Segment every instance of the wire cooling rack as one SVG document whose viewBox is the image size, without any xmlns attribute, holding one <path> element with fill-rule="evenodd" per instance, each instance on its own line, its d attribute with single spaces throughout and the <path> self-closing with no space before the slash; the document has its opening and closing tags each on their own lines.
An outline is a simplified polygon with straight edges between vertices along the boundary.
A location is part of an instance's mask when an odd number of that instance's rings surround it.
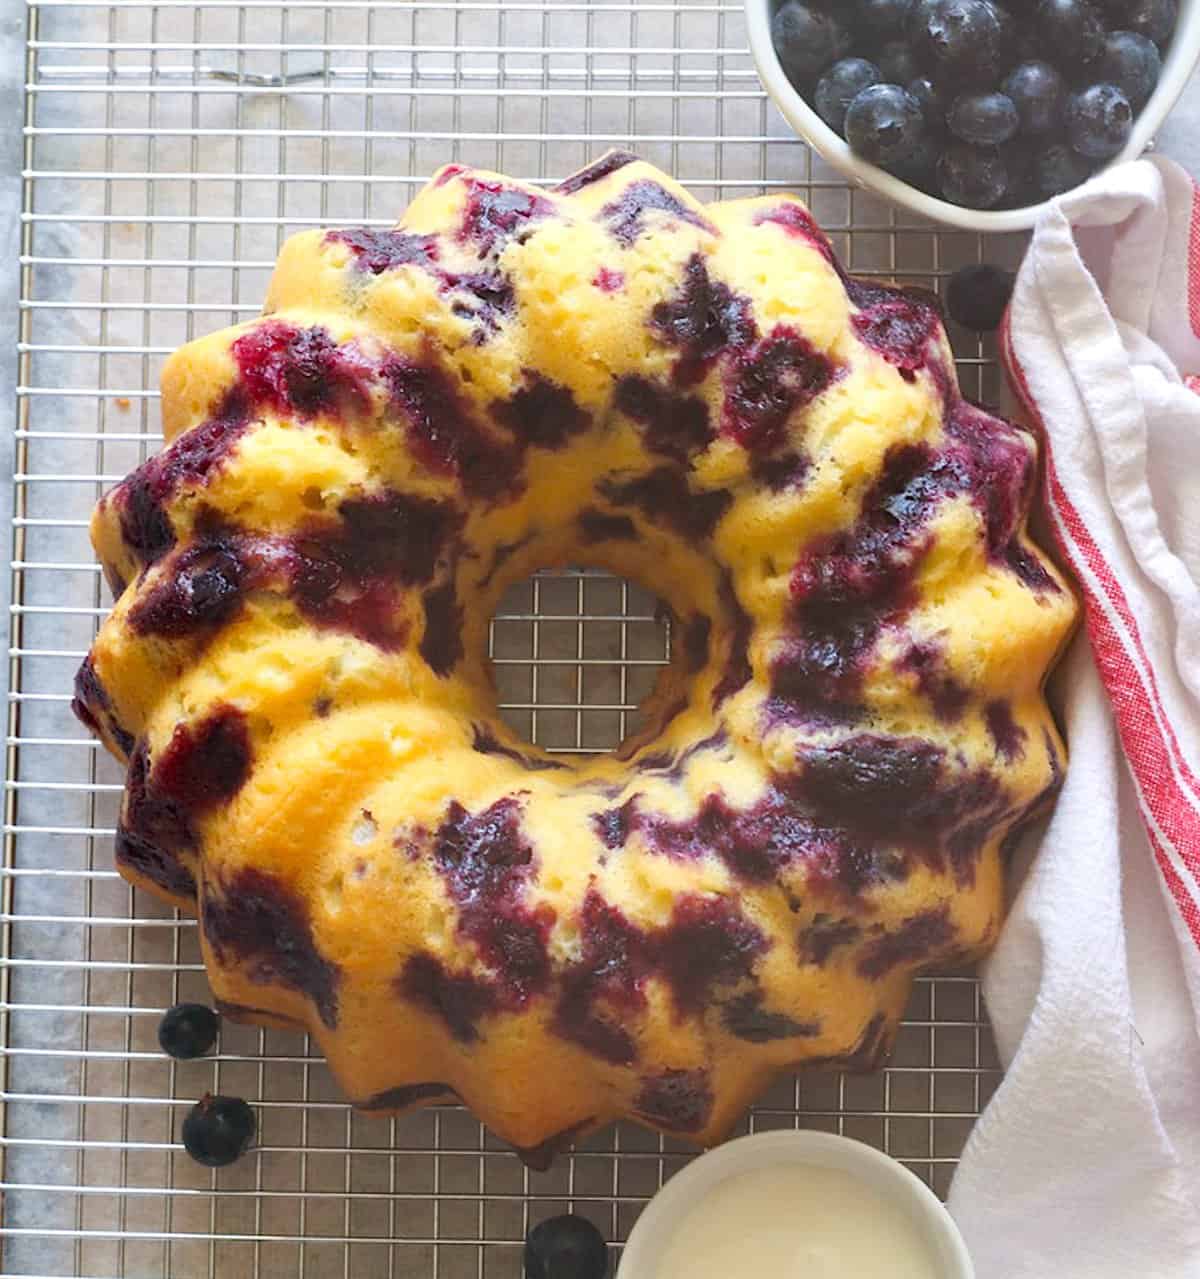
<svg viewBox="0 0 1200 1279">
<path fill-rule="evenodd" d="M 256 313 L 279 242 L 299 227 L 340 222 L 388 224 L 440 162 L 461 160 L 531 179 L 555 180 L 614 143 L 634 148 L 709 198 L 794 188 L 804 194 L 852 269 L 936 288 L 953 268 L 982 255 L 979 240 L 910 220 L 847 185 L 791 136 L 762 93 L 746 50 L 740 2 L 566 0 L 479 2 L 126 0 L 107 6 L 44 0 L 29 5 L 11 646 L 0 958 L 3 1203 L 0 1274 L 95 1277 L 511 1277 L 520 1274 L 520 1244 L 531 1222 L 572 1207 L 620 1242 L 655 1189 L 689 1154 L 630 1126 L 600 1132 L 546 1173 L 529 1173 L 459 1108 L 442 1107 L 394 1122 L 353 1115 L 303 1037 L 226 1024 L 217 1058 L 174 1064 L 156 1050 L 157 1016 L 176 1000 L 207 998 L 194 926 L 128 889 L 112 870 L 111 841 L 122 777 L 69 716 L 68 681 L 108 603 L 85 535 L 94 499 L 158 445 L 157 378 L 163 355 L 185 339 Z M 668 651 L 669 638 L 646 592 L 598 573 L 541 574 L 513 591 L 493 624 L 492 647 L 504 710 L 518 730 L 555 750 L 607 750 L 623 735 Z M 944 1194 L 967 1132 L 999 1076 L 975 980 L 965 973 L 919 982 L 891 1067 L 868 1078 L 818 1072 L 778 1085 L 744 1121 L 749 1129 L 808 1126 L 844 1132 L 892 1152 Z M 232 1168 L 212 1173 L 190 1162 L 175 1137 L 186 1107 L 206 1090 L 246 1095 L 260 1115 L 260 1146 Z M 988 400 L 999 392 L 992 350 L 954 333 L 965 389 Z M 1020 242 L 990 241 L 988 257 L 1016 257 Z"/>
</svg>

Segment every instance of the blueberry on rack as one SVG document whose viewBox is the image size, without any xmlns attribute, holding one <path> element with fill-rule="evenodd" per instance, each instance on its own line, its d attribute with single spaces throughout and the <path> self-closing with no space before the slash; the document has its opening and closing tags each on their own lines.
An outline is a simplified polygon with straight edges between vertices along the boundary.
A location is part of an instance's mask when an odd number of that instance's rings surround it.
<svg viewBox="0 0 1200 1279">
<path fill-rule="evenodd" d="M 243 1099 L 207 1093 L 189 1112 L 184 1121 L 181 1134 L 185 1150 L 197 1162 L 209 1167 L 223 1167 L 235 1162 L 247 1149 L 255 1136 L 256 1124 L 253 1110 Z"/>
<path fill-rule="evenodd" d="M 158 1028 L 158 1041 L 164 1053 L 173 1058 L 184 1060 L 200 1057 L 209 1051 L 215 1043 L 218 1035 L 219 1021 L 217 1014 L 209 1007 L 195 1003 L 182 1003 L 174 1006 L 163 1015 Z"/>
<path fill-rule="evenodd" d="M 526 1279 L 604 1279 L 608 1272 L 608 1248 L 597 1227 L 585 1218 L 565 1213 L 539 1223 L 528 1235 L 524 1251 L 524 1266 Z"/>
<path fill-rule="evenodd" d="M 946 295 L 947 308 L 952 319 L 963 327 L 976 332 L 990 332 L 999 327 L 1012 293 L 1014 277 L 1012 272 L 988 263 L 965 265 L 950 277 Z"/>
</svg>

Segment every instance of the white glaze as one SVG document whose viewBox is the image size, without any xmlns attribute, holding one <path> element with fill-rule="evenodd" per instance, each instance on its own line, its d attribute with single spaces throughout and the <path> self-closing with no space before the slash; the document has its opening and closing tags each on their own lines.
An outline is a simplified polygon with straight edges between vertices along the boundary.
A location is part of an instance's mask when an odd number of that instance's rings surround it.
<svg viewBox="0 0 1200 1279">
<path fill-rule="evenodd" d="M 849 1172 L 797 1162 L 737 1173 L 710 1189 L 681 1216 L 665 1245 L 653 1279 L 823 1279 L 877 1279 L 937 1279 L 941 1272 L 920 1225 L 906 1212 Z"/>
</svg>

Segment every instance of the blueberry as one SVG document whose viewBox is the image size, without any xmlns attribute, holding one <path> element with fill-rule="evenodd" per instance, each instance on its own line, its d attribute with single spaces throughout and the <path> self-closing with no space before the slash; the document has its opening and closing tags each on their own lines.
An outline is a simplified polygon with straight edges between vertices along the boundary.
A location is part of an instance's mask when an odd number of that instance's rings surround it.
<svg viewBox="0 0 1200 1279">
<path fill-rule="evenodd" d="M 1008 140 L 1016 134 L 1019 126 L 1019 119 L 1016 107 L 1012 100 L 1001 92 L 964 93 L 954 100 L 947 116 L 947 122 L 952 133 L 964 141 L 979 145 L 997 145 Z"/>
<path fill-rule="evenodd" d="M 946 296 L 947 308 L 952 319 L 965 328 L 978 332 L 990 332 L 999 327 L 1012 292 L 1015 277 L 1012 272 L 987 263 L 964 266 L 955 272 L 949 282 Z"/>
<path fill-rule="evenodd" d="M 1135 112 L 1144 107 L 1157 85 L 1162 69 L 1161 57 L 1157 46 L 1146 36 L 1127 31 L 1115 31 L 1108 35 L 1099 71 L 1101 80 L 1117 85 L 1126 95 Z"/>
<path fill-rule="evenodd" d="M 1000 152 L 994 147 L 978 147 L 957 141 L 943 152 L 938 165 L 938 177 L 942 194 L 948 201 L 968 208 L 985 209 L 993 207 L 1002 200 L 1008 190 L 1008 175 Z"/>
<path fill-rule="evenodd" d="M 1042 197 L 1037 184 L 1035 169 L 1036 141 L 1019 135 L 1000 147 L 1001 154 L 1008 177 L 1008 189 L 1004 203 L 1006 207 L 1023 207 L 1041 202 Z"/>
<path fill-rule="evenodd" d="M 196 1003 L 181 1003 L 170 1008 L 159 1022 L 158 1039 L 161 1048 L 169 1056 L 178 1059 L 190 1059 L 200 1057 L 212 1048 L 217 1039 L 219 1023 L 217 1015 L 210 1007 Z"/>
<path fill-rule="evenodd" d="M 524 1268 L 526 1279 L 604 1279 L 608 1272 L 608 1248 L 597 1227 L 585 1218 L 566 1213 L 541 1222 L 530 1231 L 524 1248 Z"/>
<path fill-rule="evenodd" d="M 909 184 L 927 193 L 938 194 L 937 166 L 942 147 L 941 140 L 927 132 L 921 142 L 895 166 L 893 172 Z"/>
<path fill-rule="evenodd" d="M 1039 191 L 1043 198 L 1049 198 L 1066 192 L 1082 184 L 1091 175 L 1092 167 L 1089 162 L 1064 142 L 1054 140 L 1037 153 L 1034 162 L 1034 176 Z"/>
<path fill-rule="evenodd" d="M 845 135 L 852 149 L 864 159 L 886 169 L 894 168 L 923 141 L 924 121 L 920 105 L 914 97 L 898 85 L 882 84 L 865 89 L 853 100 L 846 114 Z"/>
<path fill-rule="evenodd" d="M 1053 51 L 1057 63 L 1077 66 L 1094 62 L 1103 51 L 1105 28 L 1101 17 L 1090 0 L 1039 0 L 1035 13 L 1036 31 L 1044 50 Z"/>
<path fill-rule="evenodd" d="M 1145 36 L 1161 47 L 1168 43 L 1175 28 L 1178 11 L 1177 0 L 1109 0 L 1108 8 L 1112 25 L 1116 28 Z"/>
<path fill-rule="evenodd" d="M 908 43 L 902 40 L 888 42 L 878 49 L 875 60 L 880 70 L 883 82 L 891 84 L 903 85 L 920 75 L 921 69 Z"/>
<path fill-rule="evenodd" d="M 1064 116 L 1069 141 L 1076 151 L 1090 159 L 1107 159 L 1117 154 L 1128 140 L 1132 127 L 1134 113 L 1128 98 L 1116 85 L 1101 82 L 1075 93 L 1068 99 Z"/>
<path fill-rule="evenodd" d="M 940 90 L 930 77 L 921 76 L 908 83 L 908 90 L 921 106 L 927 129 L 933 132 L 944 132 L 946 121 L 946 103 Z"/>
<path fill-rule="evenodd" d="M 818 113 L 829 126 L 839 133 L 843 132 L 846 112 L 851 102 L 863 90 L 881 82 L 880 70 L 873 64 L 861 58 L 847 58 L 836 63 L 826 71 L 816 86 L 813 102 Z"/>
<path fill-rule="evenodd" d="M 182 1127 L 182 1141 L 189 1155 L 198 1162 L 208 1167 L 221 1167 L 234 1163 L 246 1150 L 255 1136 L 256 1126 L 254 1112 L 246 1102 L 239 1098 L 206 1094 L 188 1113 Z"/>
<path fill-rule="evenodd" d="M 789 79 L 797 88 L 806 89 L 826 68 L 849 52 L 850 38 L 848 31 L 837 17 L 796 0 L 785 0 L 772 19 L 772 40 L 781 64 Z"/>
<path fill-rule="evenodd" d="M 913 7 L 913 0 L 852 0 L 851 13 L 851 23 L 855 33 L 870 43 L 877 44 L 903 37 L 906 23 Z"/>
<path fill-rule="evenodd" d="M 960 82 L 980 76 L 992 77 L 1007 55 L 1010 24 L 1006 14 L 990 0 L 925 0 L 915 7 L 909 23 L 909 34 L 918 60 L 930 66 L 935 81 L 950 80 Z"/>
<path fill-rule="evenodd" d="M 1002 90 L 1014 103 L 1019 118 L 1021 131 L 1027 134 L 1040 134 L 1049 132 L 1056 128 L 1060 120 L 1064 87 L 1063 79 L 1059 72 L 1048 63 L 1036 60 L 1020 63 L 1003 82 Z"/>
</svg>

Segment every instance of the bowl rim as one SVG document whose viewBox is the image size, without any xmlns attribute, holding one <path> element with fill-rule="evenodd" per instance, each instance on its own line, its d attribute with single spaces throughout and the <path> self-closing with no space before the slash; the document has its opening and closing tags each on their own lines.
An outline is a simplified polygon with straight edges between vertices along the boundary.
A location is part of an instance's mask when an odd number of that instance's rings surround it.
<svg viewBox="0 0 1200 1279">
<path fill-rule="evenodd" d="M 903 1207 L 918 1224 L 939 1255 L 941 1265 L 937 1279 L 975 1279 L 974 1267 L 961 1234 L 942 1201 L 912 1171 L 890 1156 L 856 1139 L 816 1130 L 775 1130 L 741 1137 L 711 1149 L 673 1175 L 644 1208 L 625 1244 L 616 1279 L 658 1279 L 657 1266 L 671 1227 L 691 1208 L 699 1195 L 734 1175 L 782 1164 L 798 1163 L 847 1172 Z"/>
<path fill-rule="evenodd" d="M 989 211 L 968 209 L 927 194 L 853 154 L 846 142 L 820 118 L 790 83 L 774 50 L 770 29 L 774 0 L 743 0 L 751 53 L 764 88 L 792 129 L 833 167 L 859 186 L 875 192 L 909 211 L 958 229 L 988 233 L 1020 231 L 1030 229 L 1053 200 L 1012 210 Z M 1154 136 L 1182 94 L 1200 58 L 1200 0 L 1181 0 L 1176 28 L 1157 88 L 1135 121 L 1127 146 L 1104 167 L 1139 158 L 1153 143 Z"/>
</svg>

